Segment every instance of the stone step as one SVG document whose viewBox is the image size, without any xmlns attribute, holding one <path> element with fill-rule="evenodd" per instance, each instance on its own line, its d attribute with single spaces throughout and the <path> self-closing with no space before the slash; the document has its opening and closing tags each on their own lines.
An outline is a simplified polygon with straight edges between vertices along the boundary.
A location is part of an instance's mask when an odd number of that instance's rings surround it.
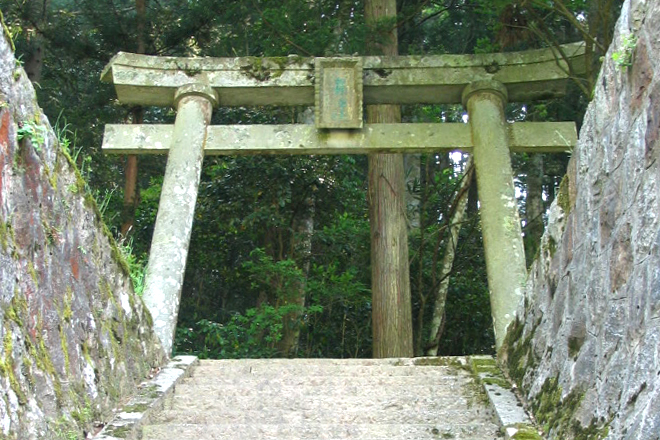
<svg viewBox="0 0 660 440">
<path fill-rule="evenodd" d="M 448 366 L 467 365 L 467 357 L 459 356 L 454 357 L 429 357 L 407 358 L 385 358 L 375 359 L 353 358 L 297 358 L 291 359 L 285 358 L 259 359 L 206 359 L 200 360 L 199 366 L 228 365 L 238 366 L 242 367 L 248 365 L 256 366 L 263 365 L 275 368 L 282 366 L 287 368 L 297 365 L 307 365 L 322 366 L 326 365 L 347 366 L 383 366 L 387 365 L 394 366 L 415 366 L 419 367 L 430 366 L 434 367 L 443 366 Z"/>
<path fill-rule="evenodd" d="M 256 421 L 266 424 L 289 424 L 312 423 L 365 424 L 381 423 L 388 424 L 430 424 L 446 417 L 450 424 L 468 424 L 477 415 L 483 417 L 492 418 L 485 409 L 482 414 L 468 410 L 468 405 L 460 401 L 453 405 L 444 407 L 426 407 L 412 403 L 405 403 L 392 401 L 388 406 L 366 405 L 347 407 L 338 403 L 330 406 L 318 406 L 305 409 L 290 409 L 279 407 L 260 406 L 256 402 L 252 409 L 244 408 L 220 408 L 216 406 L 200 404 L 186 408 L 178 406 L 173 409 L 165 409 L 153 419 L 157 423 L 212 424 L 251 423 Z"/>
<path fill-rule="evenodd" d="M 394 394 L 407 398 L 417 397 L 451 395 L 452 396 L 463 393 L 463 388 L 469 384 L 465 381 L 447 381 L 431 384 L 415 381 L 415 383 L 397 383 L 396 378 L 391 378 L 385 381 L 381 380 L 353 380 L 349 379 L 339 380 L 328 380 L 324 378 L 321 382 L 303 380 L 282 382 L 277 380 L 257 381 L 249 381 L 245 383 L 237 383 L 233 381 L 229 384 L 222 381 L 201 383 L 186 381 L 178 385 L 176 398 L 194 393 L 200 396 L 214 395 L 220 398 L 227 396 L 239 396 L 247 398 L 257 397 L 271 399 L 294 394 L 302 396 L 331 396 L 335 397 L 368 396 L 376 397 Z"/>
<path fill-rule="evenodd" d="M 301 365 L 293 368 L 287 368 L 243 367 L 238 371 L 225 367 L 221 368 L 211 367 L 200 367 L 193 373 L 193 377 L 206 377 L 210 376 L 227 377 L 239 376 L 244 377 L 254 376 L 259 377 L 305 377 L 309 376 L 314 377 L 330 376 L 337 377 L 375 376 L 384 377 L 424 377 L 430 380 L 456 375 L 456 370 L 451 368 L 443 367 L 430 368 L 426 367 L 404 367 L 382 366 L 367 367 L 361 366 L 350 366 L 338 367 L 334 366 L 316 367 L 305 366 Z"/>
<path fill-rule="evenodd" d="M 210 375 L 223 376 L 232 375 L 270 377 L 303 376 L 331 376 L 335 377 L 348 376 L 352 377 L 359 376 L 382 376 L 389 377 L 412 376 L 434 378 L 455 375 L 458 368 L 454 366 L 424 367 L 409 366 L 377 365 L 370 366 L 364 365 L 298 364 L 269 366 L 265 364 L 248 364 L 240 366 L 235 364 L 227 364 L 220 362 L 210 364 L 205 362 L 195 369 L 192 377 L 206 377 Z"/>
<path fill-rule="evenodd" d="M 436 396 L 431 395 L 421 397 L 410 394 L 396 393 L 382 393 L 375 395 L 340 396 L 336 394 L 332 395 L 312 395 L 301 393 L 286 396 L 230 395 L 215 394 L 211 397 L 204 395 L 196 390 L 193 394 L 177 395 L 167 403 L 166 407 L 174 412 L 179 411 L 183 413 L 193 406 L 197 410 L 212 412 L 216 409 L 230 408 L 234 410 L 254 410 L 288 412 L 321 411 L 331 407 L 334 412 L 345 411 L 350 411 L 355 408 L 362 410 L 378 410 L 392 408 L 432 411 L 457 409 L 468 404 L 466 400 L 447 393 Z"/>
<path fill-rule="evenodd" d="M 272 376 L 237 375 L 233 374 L 219 375 L 211 374 L 201 375 L 196 372 L 193 377 L 186 380 L 185 384 L 193 384 L 221 389 L 235 388 L 264 389 L 271 387 L 281 388 L 307 386 L 312 387 L 387 387 L 391 386 L 410 387 L 437 386 L 452 383 L 456 380 L 456 376 L 445 375 L 436 377 L 420 376 L 371 376 L 367 375 L 355 376 L 329 376 L 286 376 L 282 377 Z"/>
<path fill-rule="evenodd" d="M 189 440 L 201 440 L 205 439 L 224 440 L 270 440 L 274 439 L 321 440 L 369 439 L 374 440 L 424 440 L 428 439 L 481 440 L 494 440 L 500 438 L 497 431 L 491 426 L 475 421 L 468 425 L 458 425 L 445 423 L 423 424 L 302 424 L 279 425 L 271 424 L 219 424 L 201 425 L 181 424 L 153 425 L 145 427 L 143 433 L 144 440 L 162 440 L 166 439 Z"/>
<path fill-rule="evenodd" d="M 464 358 L 423 360 L 414 359 L 344 360 L 329 359 L 275 360 L 243 360 L 201 361 L 189 377 L 177 385 L 173 394 L 164 401 L 162 410 L 150 416 L 150 425 L 144 427 L 144 440 L 209 440 L 213 439 L 252 440 L 370 439 L 375 440 L 442 439 L 489 440 L 498 438 L 499 426 L 474 381 L 474 376 L 464 366 Z"/>
</svg>

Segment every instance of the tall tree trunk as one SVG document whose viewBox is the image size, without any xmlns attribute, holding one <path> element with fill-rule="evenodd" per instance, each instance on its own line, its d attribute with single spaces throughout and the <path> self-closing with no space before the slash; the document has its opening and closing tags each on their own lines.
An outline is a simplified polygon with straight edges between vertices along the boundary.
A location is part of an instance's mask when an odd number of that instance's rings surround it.
<svg viewBox="0 0 660 440">
<path fill-rule="evenodd" d="M 30 42 L 31 50 L 29 56 L 25 61 L 24 65 L 24 69 L 29 79 L 34 83 L 39 83 L 41 79 L 45 46 L 45 41 L 43 37 L 39 35 L 37 35 L 30 38 Z"/>
<path fill-rule="evenodd" d="M 146 54 L 146 16 L 147 0 L 136 0 L 136 23 L 137 45 L 137 54 Z"/>
<path fill-rule="evenodd" d="M 306 298 L 306 286 L 309 273 L 312 247 L 312 239 L 314 231 L 315 201 L 312 191 L 303 200 L 302 209 L 295 213 L 292 223 L 291 245 L 290 258 L 294 259 L 303 272 L 303 278 L 292 289 L 291 295 L 283 299 L 282 305 L 293 305 L 297 308 L 283 317 L 282 339 L 278 343 L 279 352 L 285 357 L 294 357 L 298 351 L 300 336 L 302 314 Z M 296 123 L 314 125 L 314 112 L 312 106 L 298 112 L 296 118 Z"/>
<path fill-rule="evenodd" d="M 292 236 L 292 256 L 303 271 L 303 276 L 298 284 L 292 287 L 291 296 L 283 299 L 282 305 L 292 305 L 296 307 L 293 311 L 284 316 L 283 322 L 282 337 L 278 345 L 278 349 L 283 356 L 294 357 L 298 350 L 301 326 L 301 319 L 306 297 L 306 283 L 309 273 L 314 227 L 315 204 L 313 195 L 310 194 L 304 201 L 303 210 L 294 218 Z"/>
<path fill-rule="evenodd" d="M 449 283 L 449 278 L 453 265 L 458 238 L 467 209 L 469 194 L 469 189 L 471 185 L 474 172 L 474 168 L 472 162 L 472 156 L 470 156 L 466 164 L 466 171 L 463 177 L 454 201 L 453 212 L 449 220 L 449 231 L 446 242 L 447 241 L 438 279 L 440 280 L 435 299 L 428 343 L 426 346 L 426 355 L 436 357 L 444 328 L 445 318 L 446 302 Z"/>
<path fill-rule="evenodd" d="M 405 216 L 406 206 L 405 175 L 402 155 L 388 154 L 374 154 L 369 156 L 369 204 L 371 231 L 373 352 L 374 358 L 395 357 L 413 357 L 412 322 L 408 257 L 407 227 Z M 397 31 L 394 23 L 396 15 L 396 0 L 365 0 L 365 21 L 377 31 L 388 25 L 392 28 L 381 33 L 375 31 L 377 41 L 371 41 L 368 48 L 370 54 L 398 55 Z M 367 105 L 367 122 L 372 123 L 395 123 L 401 120 L 400 107 L 391 105 Z"/>
<path fill-rule="evenodd" d="M 543 156 L 540 154 L 533 154 L 527 165 L 527 191 L 525 203 L 526 219 L 524 241 L 527 263 L 528 267 L 532 262 L 536 255 L 544 229 L 543 218 L 543 199 L 542 201 L 543 188 L 542 184 L 544 172 L 544 167 Z"/>
<path fill-rule="evenodd" d="M 46 40 L 42 34 L 43 30 L 42 27 L 47 23 L 48 0 L 36 1 L 35 2 L 35 7 L 38 11 L 38 15 L 34 27 L 30 26 L 26 30 L 28 37 L 29 47 L 28 54 L 24 63 L 24 69 L 29 79 L 34 83 L 39 83 L 41 80 L 44 58 L 46 47 Z"/>
<path fill-rule="evenodd" d="M 134 225 L 135 217 L 135 212 L 139 203 L 137 179 L 138 177 L 138 155 L 127 155 L 124 169 L 125 173 L 124 202 L 123 200 L 121 235 L 125 237 L 130 233 Z M 136 23 L 137 45 L 137 53 L 142 54 L 146 54 L 146 38 L 145 36 L 147 0 L 136 0 Z M 137 107 L 132 110 L 134 124 L 142 124 L 144 116 L 144 111 L 142 107 Z"/>
<path fill-rule="evenodd" d="M 127 155 L 124 166 L 125 180 L 123 204 L 121 218 L 122 224 L 120 230 L 122 237 L 127 237 L 131 232 L 133 228 L 135 219 L 135 213 L 139 203 L 138 174 L 138 155 Z M 142 107 L 137 107 L 132 110 L 132 120 L 133 124 L 139 124 L 143 122 L 144 111 Z"/>
</svg>

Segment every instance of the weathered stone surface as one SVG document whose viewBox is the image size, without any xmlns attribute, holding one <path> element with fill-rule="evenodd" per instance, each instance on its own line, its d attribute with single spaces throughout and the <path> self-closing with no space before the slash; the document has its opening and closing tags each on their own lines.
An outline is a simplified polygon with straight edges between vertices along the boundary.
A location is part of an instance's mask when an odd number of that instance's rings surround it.
<svg viewBox="0 0 660 440">
<path fill-rule="evenodd" d="M 32 439 L 83 438 L 83 432 L 92 430 L 94 421 L 103 420 L 120 400 L 133 391 L 135 387 L 164 357 L 150 328 L 149 319 L 139 298 L 133 293 L 126 266 L 121 263 L 120 253 L 102 221 L 92 197 L 86 194 L 85 185 L 69 158 L 61 148 L 36 102 L 34 89 L 16 60 L 7 41 L 0 36 L 0 322 L 0 439 Z"/>
<path fill-rule="evenodd" d="M 627 0 L 624 4 L 612 46 L 607 55 L 566 179 L 557 204 L 551 208 L 549 229 L 543 239 L 541 256 L 531 268 L 524 301 L 519 310 L 519 322 L 508 334 L 510 344 L 504 354 L 510 372 L 522 388 L 540 424 L 546 428 L 551 439 L 600 438 L 623 440 L 656 440 L 660 438 L 660 200 L 660 170 L 658 133 L 660 121 L 660 3 L 643 0 Z M 612 52 L 622 51 L 621 38 L 631 33 L 638 37 L 631 68 L 618 67 L 611 59 Z"/>
<path fill-rule="evenodd" d="M 314 59 L 295 57 L 258 58 L 252 57 L 230 58 L 184 58 L 147 56 L 120 52 L 110 62 L 102 74 L 102 80 L 114 83 L 119 100 L 126 104 L 169 106 L 173 104 L 175 91 L 180 87 L 191 82 L 207 83 L 217 91 L 223 106 L 266 105 L 314 105 Z M 522 52 L 466 55 L 363 57 L 364 85 L 364 104 L 460 103 L 462 90 L 472 81 L 495 80 L 506 84 L 511 102 L 540 99 L 563 95 L 568 77 L 565 63 L 552 48 Z M 563 46 L 564 53 L 571 58 L 574 71 L 580 74 L 584 69 L 584 45 L 579 42 Z"/>
<path fill-rule="evenodd" d="M 144 301 L 153 318 L 153 326 L 167 355 L 171 353 L 177 321 L 179 305 L 192 228 L 206 140 L 206 129 L 211 119 L 212 107 L 217 101 L 214 92 L 204 85 L 184 86 L 178 92 L 177 113 L 159 205 L 149 255 L 149 260 L 145 275 Z"/>
<path fill-rule="evenodd" d="M 389 153 L 425 153 L 444 150 L 457 150 L 471 152 L 473 148 L 469 125 L 461 123 L 402 123 L 398 124 L 366 124 L 362 130 L 333 130 L 320 133 L 315 127 L 301 124 L 271 125 L 217 125 L 208 127 L 205 150 L 205 155 L 308 154 L 350 154 Z M 510 151 L 515 152 L 568 152 L 577 145 L 577 134 L 574 122 L 560 122 L 534 123 L 507 124 Z M 167 154 L 175 126 L 154 124 L 136 125 L 117 125 L 107 124 L 104 136 L 103 149 L 106 153 L 119 154 Z"/>
<path fill-rule="evenodd" d="M 141 428 L 162 406 L 166 398 L 172 394 L 177 384 L 190 374 L 192 368 L 199 362 L 196 356 L 178 356 L 173 359 L 157 373 L 155 377 L 140 384 L 139 389 L 114 417 L 93 439 L 98 440 L 116 440 L 120 439 L 135 440 L 141 438 Z"/>
<path fill-rule="evenodd" d="M 144 438 L 149 440 L 172 439 L 188 440 L 225 439 L 363 439 L 417 440 L 445 438 L 479 440 L 490 440 L 498 437 L 499 429 L 485 398 L 469 369 L 465 358 L 420 358 L 367 360 L 333 359 L 230 360 L 204 361 L 194 369 L 192 377 L 177 386 L 174 394 L 166 401 L 163 411 L 155 415 L 144 429 Z"/>
<path fill-rule="evenodd" d="M 491 306 L 494 328 L 496 347 L 501 348 L 508 326 L 513 321 L 517 305 L 521 297 L 526 277 L 525 256 L 519 215 L 516 201 L 504 109 L 507 99 L 507 90 L 501 83 L 493 81 L 479 81 L 469 85 L 464 92 L 464 105 L 468 111 L 474 148 L 473 154 L 479 197 L 481 221 Z"/>
<path fill-rule="evenodd" d="M 518 400 L 511 385 L 507 380 L 498 366 L 496 360 L 490 356 L 474 356 L 470 358 L 473 371 L 477 376 L 485 390 L 492 407 L 500 424 L 506 431 L 509 436 L 516 434 L 522 428 L 533 429 L 532 423 L 529 417 Z"/>
</svg>

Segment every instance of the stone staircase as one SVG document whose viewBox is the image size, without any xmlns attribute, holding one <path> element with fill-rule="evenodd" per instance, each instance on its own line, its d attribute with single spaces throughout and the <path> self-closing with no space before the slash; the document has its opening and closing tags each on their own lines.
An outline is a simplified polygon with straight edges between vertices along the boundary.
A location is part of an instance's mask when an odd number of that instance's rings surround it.
<svg viewBox="0 0 660 440">
<path fill-rule="evenodd" d="M 142 428 L 142 438 L 146 440 L 197 440 L 226 439 L 240 440 L 283 439 L 384 439 L 393 440 L 452 439 L 489 440 L 502 437 L 500 426 L 496 421 L 482 388 L 476 383 L 465 358 L 421 358 L 415 359 L 347 360 L 317 359 L 272 360 L 229 360 L 203 361 L 193 369 L 192 374 L 177 385 L 173 393 L 164 399 L 162 410 L 153 414 Z"/>
</svg>

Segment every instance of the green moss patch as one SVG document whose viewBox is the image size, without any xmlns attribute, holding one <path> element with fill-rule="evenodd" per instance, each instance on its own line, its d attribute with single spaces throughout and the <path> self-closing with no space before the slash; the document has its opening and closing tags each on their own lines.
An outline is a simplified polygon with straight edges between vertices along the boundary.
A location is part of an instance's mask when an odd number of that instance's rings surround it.
<svg viewBox="0 0 660 440">
<path fill-rule="evenodd" d="M 13 356 L 13 334 L 10 324 L 5 324 L 5 334 L 3 342 L 3 347 L 5 355 L 4 359 L 0 360 L 0 375 L 6 377 L 8 380 L 11 388 L 15 393 L 20 405 L 27 405 L 27 398 L 15 374 L 15 362 Z"/>
<path fill-rule="evenodd" d="M 549 236 L 548 239 L 547 243 L 544 249 L 548 253 L 551 258 L 555 255 L 557 248 L 557 244 L 553 237 Z"/>
<path fill-rule="evenodd" d="M 572 390 L 569 394 L 562 398 L 562 389 L 556 377 L 547 379 L 544 383 L 540 392 L 532 402 L 532 411 L 546 434 L 552 432 L 555 438 L 570 438 L 576 440 L 601 440 L 608 436 L 610 420 L 600 422 L 594 419 L 586 428 L 575 418 L 577 410 L 579 409 L 584 396 L 584 391 L 577 389 Z"/>
<path fill-rule="evenodd" d="M 511 385 L 498 366 L 496 360 L 493 358 L 470 358 L 470 364 L 476 380 L 485 385 L 495 385 L 505 389 L 510 389 Z"/>
<path fill-rule="evenodd" d="M 18 285 L 16 285 L 14 291 L 14 296 L 9 306 L 5 310 L 5 318 L 13 322 L 20 327 L 24 326 L 23 325 L 23 321 L 27 315 L 27 302 L 20 294 L 18 290 Z"/>
<path fill-rule="evenodd" d="M 0 221 L 0 247 L 5 251 L 8 249 L 9 245 L 9 239 L 11 235 L 11 225 L 7 222 L 6 224 L 4 221 Z"/>
<path fill-rule="evenodd" d="M 563 210 L 566 215 L 570 213 L 572 205 L 570 198 L 569 191 L 569 176 L 565 175 L 562 180 L 559 187 L 559 191 L 557 195 L 557 203 L 559 207 Z"/>
<path fill-rule="evenodd" d="M 445 357 L 424 357 L 420 358 L 415 358 L 412 363 L 416 366 L 432 366 L 441 367 L 439 366 L 450 367 L 463 368 L 463 364 L 459 360 L 455 358 Z"/>
<path fill-rule="evenodd" d="M 156 385 L 151 385 L 141 389 L 138 395 L 142 397 L 146 397 L 151 399 L 155 399 L 158 398 L 163 395 L 163 392 L 158 389 L 160 388 Z"/>
<path fill-rule="evenodd" d="M 540 318 L 536 323 L 528 335 L 523 338 L 524 330 L 524 323 L 518 318 L 511 323 L 502 347 L 500 351 L 503 355 L 508 373 L 511 379 L 518 384 L 521 385 L 526 371 L 535 368 L 538 362 L 534 354 L 532 346 L 532 342 L 536 329 L 541 323 Z"/>
<path fill-rule="evenodd" d="M 536 429 L 532 426 L 525 424 L 518 424 L 514 426 L 518 431 L 510 438 L 513 440 L 543 440 L 543 439 Z"/>
<path fill-rule="evenodd" d="M 133 430 L 133 426 L 131 425 L 126 425 L 128 426 L 123 426 L 112 429 L 109 429 L 107 432 L 108 435 L 113 436 L 119 438 L 128 438 L 132 432 Z"/>
<path fill-rule="evenodd" d="M 137 404 L 129 405 L 123 408 L 122 409 L 123 412 L 132 413 L 142 413 L 149 409 L 150 405 L 145 403 L 141 404 Z"/>
<path fill-rule="evenodd" d="M 34 283 L 36 288 L 38 289 L 38 281 L 39 281 L 37 272 L 32 261 L 28 261 L 28 271 Z"/>
</svg>

